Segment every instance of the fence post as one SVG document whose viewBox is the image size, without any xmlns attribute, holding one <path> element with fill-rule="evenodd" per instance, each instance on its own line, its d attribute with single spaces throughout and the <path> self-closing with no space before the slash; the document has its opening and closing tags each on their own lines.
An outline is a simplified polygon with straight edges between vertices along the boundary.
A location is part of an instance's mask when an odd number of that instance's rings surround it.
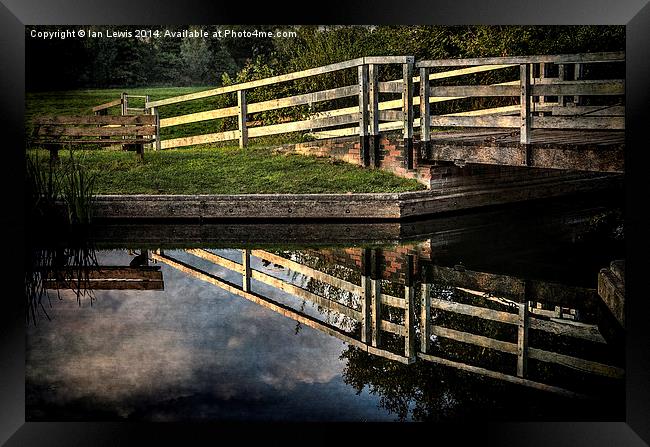
<svg viewBox="0 0 650 447">
<path fill-rule="evenodd" d="M 583 77 L 583 64 L 577 62 L 574 66 L 574 80 L 581 80 Z M 575 106 L 577 106 L 581 105 L 582 101 L 581 97 L 577 95 L 573 95 L 573 102 Z"/>
<path fill-rule="evenodd" d="M 370 342 L 372 334 L 371 317 L 371 298 L 372 294 L 370 273 L 371 271 L 371 249 L 362 249 L 361 256 L 361 284 L 362 294 L 361 323 L 361 341 L 366 344 Z"/>
<path fill-rule="evenodd" d="M 528 346 L 528 333 L 529 321 L 528 298 L 529 294 L 528 289 L 528 280 L 524 284 L 524 291 L 523 302 L 519 303 L 519 313 L 517 339 L 517 376 L 521 377 L 525 377 L 527 370 Z"/>
<path fill-rule="evenodd" d="M 362 166 L 367 167 L 370 163 L 370 155 L 368 135 L 369 115 L 369 106 L 368 108 L 369 98 L 368 82 L 369 70 L 368 65 L 363 64 L 358 67 L 359 106 L 359 139 L 360 161 Z"/>
<path fill-rule="evenodd" d="M 558 67 L 558 80 L 561 81 L 565 81 L 566 79 L 566 64 L 559 64 Z M 564 106 L 564 96 L 560 95 L 559 95 L 557 100 L 558 104 L 558 106 Z"/>
<path fill-rule="evenodd" d="M 420 123 L 421 135 L 420 139 L 421 149 L 421 156 L 426 159 L 430 158 L 431 154 L 430 115 L 430 89 L 429 76 L 430 70 L 427 66 L 420 68 Z"/>
<path fill-rule="evenodd" d="M 379 263 L 379 249 L 372 249 L 370 257 L 371 269 L 371 316 L 372 336 L 371 343 L 373 347 L 377 347 L 381 342 L 381 275 Z"/>
<path fill-rule="evenodd" d="M 420 349 L 424 354 L 429 352 L 431 332 L 431 297 L 430 299 L 431 284 L 425 279 L 421 286 L 421 319 L 420 323 L 421 325 L 420 340 L 421 344 Z"/>
<path fill-rule="evenodd" d="M 126 92 L 122 92 L 124 93 L 121 93 L 121 116 L 123 116 L 127 115 L 128 111 L 128 95 Z"/>
<path fill-rule="evenodd" d="M 403 89 L 402 94 L 403 116 L 404 159 L 404 164 L 407 169 L 413 169 L 413 164 L 414 160 L 413 153 L 413 75 L 414 59 L 411 55 L 406 57 L 407 62 L 403 64 Z"/>
<path fill-rule="evenodd" d="M 158 109 L 157 107 L 152 107 L 150 110 L 150 114 L 155 116 L 155 134 L 154 138 L 153 149 L 157 151 L 161 149 L 160 134 L 160 119 Z"/>
<path fill-rule="evenodd" d="M 251 249 L 242 249 L 242 266 L 243 270 L 242 275 L 242 287 L 243 291 L 250 292 L 251 267 L 250 263 L 251 253 Z"/>
<path fill-rule="evenodd" d="M 531 102 L 532 98 L 530 95 L 530 64 L 520 64 L 520 115 L 521 119 L 520 126 L 520 143 L 528 145 L 530 143 L 531 121 Z"/>
<path fill-rule="evenodd" d="M 415 290 L 414 287 L 414 255 L 407 255 L 407 266 L 405 286 L 404 296 L 405 304 L 404 316 L 405 334 L 405 356 L 409 359 L 409 363 L 415 359 L 415 328 L 414 305 Z"/>
<path fill-rule="evenodd" d="M 246 90 L 237 90 L 238 114 L 239 143 L 240 148 L 246 147 L 248 143 L 248 133 L 246 124 L 247 122 L 247 113 L 246 94 Z"/>
<path fill-rule="evenodd" d="M 378 77 L 378 66 L 375 64 L 370 64 L 368 76 L 369 78 L 369 124 L 370 128 L 369 135 L 370 140 L 369 155 L 369 165 L 375 167 L 379 167 L 380 157 L 379 145 L 380 141 L 379 130 L 379 111 L 378 104 L 379 100 Z"/>
</svg>

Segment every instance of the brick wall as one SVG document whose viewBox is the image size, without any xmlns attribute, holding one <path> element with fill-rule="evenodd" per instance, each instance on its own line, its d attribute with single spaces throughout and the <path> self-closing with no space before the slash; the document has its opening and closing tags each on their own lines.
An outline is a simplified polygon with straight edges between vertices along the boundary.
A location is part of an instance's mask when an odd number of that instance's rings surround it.
<svg viewBox="0 0 650 447">
<path fill-rule="evenodd" d="M 413 169 L 405 169 L 404 164 L 404 141 L 400 132 L 391 132 L 381 135 L 379 143 L 379 168 L 393 173 L 401 177 L 414 179 L 430 188 L 441 192 L 448 188 L 471 187 L 478 184 L 487 185 L 502 185 L 511 182 L 538 178 L 561 177 L 566 174 L 560 170 L 505 166 L 469 164 L 461 167 L 449 162 L 438 162 L 424 161 L 415 156 Z M 359 136 L 352 136 L 320 140 L 295 144 L 285 145 L 275 149 L 279 152 L 288 152 L 321 157 L 332 157 L 349 163 L 361 165 Z M 419 141 L 413 141 L 415 153 L 419 153 Z"/>
</svg>

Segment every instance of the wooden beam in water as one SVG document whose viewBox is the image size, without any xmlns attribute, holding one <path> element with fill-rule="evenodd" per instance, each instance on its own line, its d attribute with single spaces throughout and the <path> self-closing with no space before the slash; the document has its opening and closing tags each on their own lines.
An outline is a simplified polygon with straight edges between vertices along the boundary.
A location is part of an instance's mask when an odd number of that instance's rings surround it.
<svg viewBox="0 0 650 447">
<path fill-rule="evenodd" d="M 536 389 L 541 391 L 555 393 L 571 398 L 586 398 L 586 396 L 558 387 L 553 386 L 515 376 L 505 374 L 479 367 L 423 353 L 418 353 L 417 356 L 423 360 L 439 364 L 461 370 L 508 382 Z"/>
</svg>

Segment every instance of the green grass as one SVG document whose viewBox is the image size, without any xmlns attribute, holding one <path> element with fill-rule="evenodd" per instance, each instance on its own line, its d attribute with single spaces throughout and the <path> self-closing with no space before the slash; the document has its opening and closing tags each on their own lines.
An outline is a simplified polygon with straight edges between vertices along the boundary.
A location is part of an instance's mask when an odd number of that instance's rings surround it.
<svg viewBox="0 0 650 447">
<path fill-rule="evenodd" d="M 99 89 L 46 92 L 27 92 L 25 108 L 26 130 L 29 134 L 31 130 L 31 117 L 43 115 L 92 115 L 92 107 L 120 98 L 121 92 L 126 92 L 131 95 L 149 95 L 151 101 L 177 96 L 210 89 L 215 86 L 203 87 L 167 87 L 145 88 Z M 185 124 L 161 129 L 161 139 L 167 139 L 183 137 L 236 129 L 236 117 L 225 118 Z M 218 100 L 223 101 L 224 96 L 216 97 L 211 97 L 159 107 L 159 114 L 161 118 L 165 118 L 211 110 L 224 107 L 223 103 L 219 104 Z M 256 138 L 250 142 L 256 145 L 264 145 L 279 144 L 304 140 L 303 135 L 294 133 Z M 144 107 L 144 99 L 136 98 L 130 98 L 129 107 Z M 225 95 L 229 102 L 225 106 L 236 106 L 236 97 L 233 93 Z M 120 114 L 120 107 L 109 108 L 109 114 Z M 213 146 L 229 146 L 232 142 L 217 143 Z"/>
<path fill-rule="evenodd" d="M 327 158 L 278 154 L 267 148 L 198 147 L 157 151 L 146 151 L 144 163 L 137 161 L 134 153 L 112 150 L 74 151 L 75 159 L 92 175 L 96 175 L 95 188 L 97 194 L 238 194 L 261 193 L 321 193 L 400 192 L 424 189 L 422 185 L 413 180 L 401 178 L 385 171 L 364 168 Z M 48 164 L 49 155 L 44 151 L 29 151 L 38 154 L 41 163 Z M 63 149 L 60 154 L 62 166 L 69 162 L 69 154 Z"/>
<path fill-rule="evenodd" d="M 138 162 L 134 153 L 111 150 L 75 150 L 78 159 L 89 172 L 96 175 L 96 194 L 174 194 L 299 193 L 398 192 L 423 189 L 422 185 L 413 180 L 404 179 L 383 171 L 362 168 L 325 158 L 275 154 L 269 146 L 302 140 L 300 135 L 285 134 L 252 140 L 252 146 L 243 150 L 232 147 L 233 142 L 159 151 L 146 151 L 144 163 Z M 118 98 L 125 91 L 132 95 L 149 95 L 151 101 L 208 89 L 209 87 L 166 88 L 103 89 L 50 92 L 27 92 L 25 112 L 28 132 L 30 118 L 39 115 L 91 115 L 92 107 Z M 220 119 L 161 129 L 161 137 L 165 139 L 216 132 Z M 209 110 L 217 107 L 214 97 L 160 107 L 159 112 L 162 118 Z M 143 107 L 143 99 L 131 98 L 131 107 Z M 60 154 L 63 164 L 68 162 L 67 150 L 61 150 Z M 45 152 L 40 161 L 46 165 L 49 156 Z M 110 113 L 119 114 L 119 107 L 114 107 Z M 231 100 L 236 101 L 233 93 Z"/>
</svg>

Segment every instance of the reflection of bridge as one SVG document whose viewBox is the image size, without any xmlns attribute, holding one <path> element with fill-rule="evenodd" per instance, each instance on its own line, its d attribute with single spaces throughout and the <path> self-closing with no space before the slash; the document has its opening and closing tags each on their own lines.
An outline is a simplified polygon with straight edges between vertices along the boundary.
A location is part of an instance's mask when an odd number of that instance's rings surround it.
<svg viewBox="0 0 650 447">
<path fill-rule="evenodd" d="M 158 250 L 151 253 L 151 259 L 168 265 L 193 277 L 210 283 L 305 325 L 326 333 L 368 353 L 407 364 L 426 361 L 536 389 L 571 396 L 579 394 L 561 387 L 530 378 L 528 364 L 530 360 L 567 368 L 596 377 L 619 379 L 625 374 L 621 368 L 553 349 L 531 346 L 528 330 L 537 331 L 546 339 L 605 348 L 606 344 L 596 325 L 580 322 L 580 312 L 595 303 L 595 290 L 538 281 L 524 280 L 509 276 L 468 271 L 461 268 L 446 268 L 416 261 L 416 256 L 408 255 L 399 276 L 405 279 L 386 280 L 379 258 L 380 249 L 361 249 L 360 284 L 263 250 L 242 250 L 241 263 L 202 249 L 187 249 L 186 253 L 242 275 L 242 285 L 235 284 Z M 452 359 L 433 348 L 441 340 L 516 356 L 516 373 L 509 373 Z M 355 328 L 350 331 L 255 291 L 251 287 L 251 280 L 271 286 L 303 301 L 312 303 L 327 314 L 336 313 Z M 328 286 L 326 292 L 318 293 L 252 267 L 250 262 L 254 257 Z M 506 340 L 509 329 L 501 330 L 499 336 L 488 336 L 474 333 L 487 323 L 516 330 L 515 340 Z M 461 291 L 481 303 L 445 297 L 432 291 L 440 286 Z M 448 326 L 439 323 L 442 314 L 459 320 Z M 342 300 L 343 295 L 354 299 Z"/>
</svg>

